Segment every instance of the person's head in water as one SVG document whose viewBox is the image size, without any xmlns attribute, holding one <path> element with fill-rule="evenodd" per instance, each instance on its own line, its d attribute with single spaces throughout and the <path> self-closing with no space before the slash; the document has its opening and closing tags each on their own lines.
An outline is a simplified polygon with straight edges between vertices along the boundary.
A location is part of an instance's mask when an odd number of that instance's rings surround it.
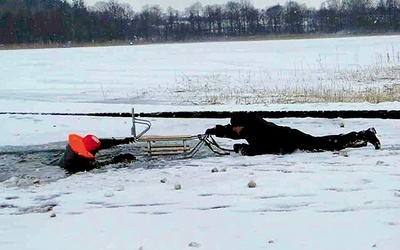
<svg viewBox="0 0 400 250">
<path fill-rule="evenodd" d="M 81 136 L 73 133 L 68 135 L 68 144 L 74 152 L 81 156 L 85 158 L 92 159 L 94 159 L 94 156 L 97 152 L 99 148 L 101 143 L 98 137 L 94 136 L 96 135 L 89 134 L 84 137 Z"/>
</svg>

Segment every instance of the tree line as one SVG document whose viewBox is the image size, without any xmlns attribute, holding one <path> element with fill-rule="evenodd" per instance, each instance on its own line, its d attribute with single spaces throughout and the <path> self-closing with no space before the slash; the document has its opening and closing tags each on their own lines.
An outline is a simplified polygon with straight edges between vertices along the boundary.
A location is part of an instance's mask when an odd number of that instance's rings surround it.
<svg viewBox="0 0 400 250">
<path fill-rule="evenodd" d="M 84 0 L 75 0 L 71 2 L 66 0 L 0 0 L 0 44 L 38 43 L 43 44 L 92 43 L 98 43 L 110 41 L 126 41 L 133 42 L 138 41 L 153 42 L 188 41 L 236 37 L 292 34 L 354 32 L 397 32 L 400 28 L 400 0 L 328 0 L 320 5 L 320 9 L 310 8 L 295 1 L 289 1 L 282 5 L 276 5 L 260 9 L 256 8 L 246 0 L 236 1 L 230 1 L 221 5 L 217 4 L 203 6 L 197 2 L 188 7 L 182 12 L 169 7 L 165 11 L 159 5 L 143 6 L 141 11 L 135 12 L 130 5 L 113 0 L 106 2 L 98 2 L 90 7 L 85 5 Z"/>
</svg>

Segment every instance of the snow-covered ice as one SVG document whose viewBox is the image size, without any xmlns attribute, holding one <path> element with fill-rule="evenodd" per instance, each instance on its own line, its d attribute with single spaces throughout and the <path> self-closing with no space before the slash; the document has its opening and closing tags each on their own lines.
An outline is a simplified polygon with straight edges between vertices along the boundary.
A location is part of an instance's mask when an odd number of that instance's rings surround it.
<svg viewBox="0 0 400 250">
<path fill-rule="evenodd" d="M 310 153 L 298 152 L 286 156 L 268 155 L 249 157 L 233 154 L 226 156 L 207 155 L 191 159 L 163 161 L 155 167 L 144 167 L 138 162 L 128 165 L 81 173 L 50 181 L 38 181 L 32 172 L 29 185 L 18 185 L 19 177 L 15 176 L 0 183 L 0 249 L 172 249 L 305 249 L 349 249 L 356 250 L 373 249 L 398 250 L 400 245 L 400 173 L 398 163 L 400 151 L 400 121 L 385 119 L 353 119 L 284 118 L 269 120 L 278 124 L 291 126 L 315 135 L 334 134 L 375 127 L 382 142 L 382 150 L 376 150 L 371 146 L 334 152 Z M 282 73 L 276 80 L 286 81 L 285 73 L 291 74 L 299 68 L 297 62 L 301 62 L 309 68 L 323 64 L 325 70 L 372 64 L 378 54 L 397 49 L 399 36 L 280 41 L 154 45 L 132 47 L 121 47 L 0 51 L 0 112 L 129 112 L 133 106 L 137 112 L 228 110 L 312 110 L 359 109 L 368 110 L 399 109 L 399 103 L 352 103 L 241 105 L 230 103 L 219 105 L 183 105 L 180 99 L 171 99 L 168 90 L 173 89 L 176 76 L 182 74 L 193 77 L 201 74 L 218 73 L 235 74 L 240 70 L 246 70 L 257 75 L 260 69 Z M 31 148 L 47 145 L 64 145 L 69 132 L 93 133 L 101 137 L 130 137 L 131 118 L 121 118 L 2 114 L 0 118 L 1 129 L 0 152 L 12 148 Z M 151 118 L 153 126 L 147 134 L 198 134 L 215 125 L 228 123 L 229 119 L 187 119 Z M 218 143 L 225 147 L 231 146 L 233 141 L 219 138 Z M 7 166 L 0 154 L 0 168 L 11 169 L 18 166 Z M 56 176 L 61 171 L 55 166 L 46 166 L 52 170 Z M 255 188 L 247 187 L 250 180 L 256 184 Z"/>
</svg>

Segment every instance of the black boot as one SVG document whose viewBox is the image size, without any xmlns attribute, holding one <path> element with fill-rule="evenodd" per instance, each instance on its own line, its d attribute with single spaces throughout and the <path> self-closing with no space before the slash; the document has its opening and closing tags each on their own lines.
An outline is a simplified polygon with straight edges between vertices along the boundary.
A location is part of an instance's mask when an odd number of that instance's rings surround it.
<svg viewBox="0 0 400 250">
<path fill-rule="evenodd" d="M 377 132 L 376 132 L 375 128 L 372 127 L 368 129 L 361 132 L 362 135 L 365 139 L 366 140 L 373 145 L 374 145 L 375 149 L 379 149 L 381 148 L 381 144 L 379 140 L 376 135 Z"/>
</svg>

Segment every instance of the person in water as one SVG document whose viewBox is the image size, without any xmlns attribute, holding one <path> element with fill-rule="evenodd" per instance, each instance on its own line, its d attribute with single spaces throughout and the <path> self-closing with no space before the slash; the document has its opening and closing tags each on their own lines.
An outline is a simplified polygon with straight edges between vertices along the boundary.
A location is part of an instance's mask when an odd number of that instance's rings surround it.
<svg viewBox="0 0 400 250">
<path fill-rule="evenodd" d="M 65 150 L 63 155 L 59 160 L 58 165 L 70 173 L 74 173 L 82 171 L 87 171 L 104 166 L 124 162 L 130 162 L 136 159 L 134 155 L 128 153 L 115 156 L 112 158 L 107 160 L 99 161 L 95 159 L 95 154 L 101 150 L 107 149 L 119 145 L 124 144 L 128 144 L 133 141 L 129 138 L 121 139 L 101 139 L 91 133 L 83 137 L 77 134 L 73 133 L 68 135 L 68 143 Z"/>
<path fill-rule="evenodd" d="M 376 135 L 376 130 L 372 127 L 365 130 L 343 134 L 319 136 L 314 136 L 293 128 L 285 126 L 280 126 L 252 114 L 245 113 L 243 114 L 237 114 L 231 117 L 230 124 L 224 125 L 217 125 L 213 128 L 207 129 L 205 133 L 220 137 L 224 137 L 234 139 L 245 139 L 248 143 L 234 144 L 233 148 L 235 152 L 250 156 L 265 154 L 288 154 L 298 150 L 311 152 L 332 151 L 337 151 L 351 147 L 362 147 L 366 146 L 370 143 L 377 149 L 381 149 L 381 144 Z"/>
</svg>

